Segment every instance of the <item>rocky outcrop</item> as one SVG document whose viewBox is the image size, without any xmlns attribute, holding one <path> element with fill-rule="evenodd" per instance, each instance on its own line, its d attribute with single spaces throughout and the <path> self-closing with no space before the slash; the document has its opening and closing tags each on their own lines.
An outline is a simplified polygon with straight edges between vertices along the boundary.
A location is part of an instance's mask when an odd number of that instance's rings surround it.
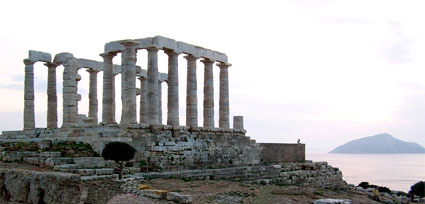
<svg viewBox="0 0 425 204">
<path fill-rule="evenodd" d="M 21 203 L 36 204 L 40 203 L 51 204 L 76 204 L 82 202 L 82 193 L 81 180 L 79 175 L 63 173 L 49 172 L 40 172 L 25 170 L 14 170 L 0 169 L 0 193 L 2 202 L 9 203 Z"/>
</svg>

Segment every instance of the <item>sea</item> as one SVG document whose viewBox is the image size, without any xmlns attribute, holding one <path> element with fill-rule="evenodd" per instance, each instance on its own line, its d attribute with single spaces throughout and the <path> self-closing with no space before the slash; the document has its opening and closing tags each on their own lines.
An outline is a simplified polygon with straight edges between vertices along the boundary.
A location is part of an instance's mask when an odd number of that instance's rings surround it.
<svg viewBox="0 0 425 204">
<path fill-rule="evenodd" d="M 425 181 L 425 154 L 341 154 L 311 153 L 306 155 L 306 160 L 311 160 L 315 162 L 322 161 L 327 161 L 331 166 L 339 168 L 342 172 L 343 178 L 347 183 L 357 185 L 361 182 L 365 181 L 375 185 L 388 187 L 392 190 L 397 190 L 407 192 L 409 191 L 411 186 L 420 181 Z"/>
</svg>

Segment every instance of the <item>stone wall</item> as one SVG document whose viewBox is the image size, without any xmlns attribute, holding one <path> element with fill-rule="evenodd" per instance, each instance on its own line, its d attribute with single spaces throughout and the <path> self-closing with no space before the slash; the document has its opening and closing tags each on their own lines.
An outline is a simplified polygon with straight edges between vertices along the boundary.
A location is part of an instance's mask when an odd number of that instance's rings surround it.
<svg viewBox="0 0 425 204">
<path fill-rule="evenodd" d="M 100 153 L 106 143 L 113 141 L 127 142 L 137 149 L 135 160 L 147 162 L 152 170 L 200 169 L 250 165 L 258 165 L 261 161 L 260 156 L 261 148 L 258 143 L 246 136 L 244 130 L 239 130 L 212 128 L 189 128 L 184 126 L 148 125 L 135 125 L 122 130 L 119 126 L 110 125 L 106 126 L 97 126 L 81 128 L 42 129 L 19 131 L 5 131 L 0 138 L 0 142 L 6 142 L 54 140 L 81 141 L 91 144 L 94 150 Z"/>
<path fill-rule="evenodd" d="M 0 169 L 0 191 L 2 203 L 27 203 L 36 204 L 40 203 L 51 204 L 78 204 L 82 199 L 82 192 L 80 184 L 80 175 L 52 172 L 40 172 L 25 170 L 16 170 Z"/>
<path fill-rule="evenodd" d="M 262 161 L 266 163 L 288 162 L 304 162 L 305 160 L 305 144 L 295 144 L 273 143 L 260 143 L 261 149 L 262 147 L 261 157 Z"/>
<path fill-rule="evenodd" d="M 83 185 L 87 193 L 87 195 L 84 204 L 104 204 L 106 203 L 112 198 L 116 195 L 123 193 L 122 189 L 119 187 L 123 184 L 115 178 L 95 177 L 93 177 L 94 179 L 83 181 Z"/>
</svg>

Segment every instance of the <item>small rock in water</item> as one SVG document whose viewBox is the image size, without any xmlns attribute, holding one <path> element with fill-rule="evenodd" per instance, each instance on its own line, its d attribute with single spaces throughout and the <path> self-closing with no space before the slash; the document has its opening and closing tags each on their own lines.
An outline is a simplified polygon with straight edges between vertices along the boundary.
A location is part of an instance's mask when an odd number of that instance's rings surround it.
<svg viewBox="0 0 425 204">
<path fill-rule="evenodd" d="M 352 202 L 351 200 L 345 199 L 321 199 L 314 201 L 314 203 L 312 204 L 351 204 Z"/>
</svg>

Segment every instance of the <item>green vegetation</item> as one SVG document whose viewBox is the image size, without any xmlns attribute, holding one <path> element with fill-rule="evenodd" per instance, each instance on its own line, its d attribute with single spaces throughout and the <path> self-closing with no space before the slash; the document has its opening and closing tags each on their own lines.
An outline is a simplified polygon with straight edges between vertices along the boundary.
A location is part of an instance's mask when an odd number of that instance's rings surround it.
<svg viewBox="0 0 425 204">
<path fill-rule="evenodd" d="M 107 144 L 106 144 L 102 152 L 102 157 L 106 160 L 112 160 L 116 162 L 119 166 L 119 178 L 121 181 L 122 175 L 122 170 L 125 162 L 130 160 L 134 157 L 136 150 L 130 145 L 126 143 L 118 142 L 112 142 Z"/>
</svg>

